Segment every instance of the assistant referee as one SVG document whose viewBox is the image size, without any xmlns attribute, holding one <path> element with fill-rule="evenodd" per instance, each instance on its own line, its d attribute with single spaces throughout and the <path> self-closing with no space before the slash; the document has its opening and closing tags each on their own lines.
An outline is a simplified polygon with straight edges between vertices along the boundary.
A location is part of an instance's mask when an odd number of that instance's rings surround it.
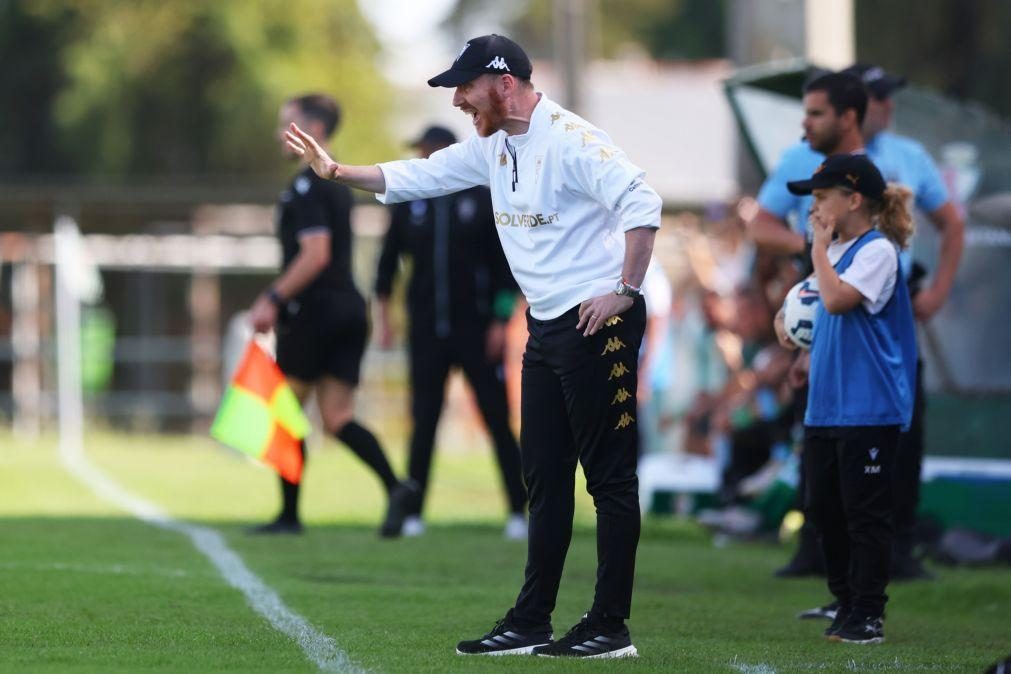
<svg viewBox="0 0 1011 674">
<path fill-rule="evenodd" d="M 350 219 L 352 196 L 348 187 L 321 179 L 306 165 L 280 196 L 278 234 L 282 250 L 282 273 L 251 307 L 250 318 L 255 332 L 277 331 L 277 363 L 303 406 L 314 390 L 325 430 L 346 445 L 378 476 L 387 495 L 402 501 L 409 487 L 399 484 L 376 437 L 354 419 L 354 397 L 368 335 L 366 302 L 354 285 L 351 270 L 352 237 Z M 312 130 L 322 139 L 328 138 L 339 125 L 339 108 L 332 98 L 316 93 L 289 99 L 280 109 L 279 122 L 281 131 L 296 123 Z M 303 529 L 298 513 L 300 484 L 281 479 L 282 510 L 275 520 L 254 530 L 258 533 L 299 533 Z M 380 533 L 385 536 L 399 535 L 400 522 L 390 522 L 390 508 Z M 298 155 L 288 150 L 282 139 L 282 151 L 296 160 Z M 300 445 L 305 460 L 305 444 Z"/>
</svg>

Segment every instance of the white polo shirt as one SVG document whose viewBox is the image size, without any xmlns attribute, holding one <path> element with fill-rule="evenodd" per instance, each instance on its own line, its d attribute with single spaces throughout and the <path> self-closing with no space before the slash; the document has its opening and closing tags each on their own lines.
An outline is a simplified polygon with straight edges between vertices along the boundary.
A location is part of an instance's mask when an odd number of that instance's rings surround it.
<svg viewBox="0 0 1011 674">
<path fill-rule="evenodd" d="M 640 227 L 659 228 L 662 202 L 657 194 L 643 180 L 645 172 L 630 162 L 604 132 L 540 94 L 540 102 L 535 106 L 527 133 L 508 137 L 502 130 L 486 138 L 476 135 L 432 154 L 428 159 L 402 160 L 379 164 L 388 189 L 376 199 L 386 204 L 446 195 L 477 185 L 490 186 L 498 234 L 515 279 L 527 300 L 533 317 L 542 320 L 554 319 L 586 299 L 612 292 L 621 275 L 625 249 L 623 232 Z"/>
</svg>

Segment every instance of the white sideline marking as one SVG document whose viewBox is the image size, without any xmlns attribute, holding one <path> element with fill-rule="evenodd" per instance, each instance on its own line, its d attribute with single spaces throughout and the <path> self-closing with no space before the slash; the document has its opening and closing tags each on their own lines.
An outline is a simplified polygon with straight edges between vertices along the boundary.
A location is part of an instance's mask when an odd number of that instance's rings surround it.
<svg viewBox="0 0 1011 674">
<path fill-rule="evenodd" d="M 100 497 L 122 508 L 148 524 L 186 535 L 197 549 L 214 565 L 227 583 L 241 592 L 253 609 L 262 615 L 276 629 L 296 641 L 306 655 L 323 672 L 362 673 L 366 671 L 354 664 L 345 652 L 339 648 L 334 640 L 318 631 L 301 616 L 287 607 L 280 596 L 246 566 L 240 556 L 230 549 L 221 535 L 213 529 L 176 520 L 155 505 L 131 494 L 87 461 L 79 444 L 61 433 L 60 456 L 67 469 Z"/>
<path fill-rule="evenodd" d="M 320 670 L 334 672 L 363 672 L 331 638 L 319 632 L 303 618 L 285 605 L 279 595 L 248 569 L 240 557 L 229 548 L 219 533 L 209 528 L 178 521 L 153 504 L 132 495 L 90 463 L 85 456 L 83 439 L 84 419 L 81 382 L 80 309 L 82 278 L 88 276 L 87 251 L 83 249 L 77 223 L 67 215 L 60 215 L 54 223 L 54 247 L 57 333 L 59 448 L 60 457 L 67 470 L 95 492 L 101 498 L 115 504 L 151 525 L 186 535 L 217 569 L 226 582 L 243 593 L 251 607 L 267 619 L 272 626 L 297 642 L 307 656 Z"/>
<path fill-rule="evenodd" d="M 730 666 L 743 674 L 776 674 L 777 670 L 773 667 L 764 663 L 762 663 L 755 665 L 739 662 L 736 655 L 730 665 Z"/>
</svg>

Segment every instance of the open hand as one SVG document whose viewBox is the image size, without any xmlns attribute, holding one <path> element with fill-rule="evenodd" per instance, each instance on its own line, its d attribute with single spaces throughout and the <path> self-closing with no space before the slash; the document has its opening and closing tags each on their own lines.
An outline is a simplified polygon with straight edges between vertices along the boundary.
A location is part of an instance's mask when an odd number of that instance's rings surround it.
<svg viewBox="0 0 1011 674">
<path fill-rule="evenodd" d="M 340 166 L 327 153 L 312 136 L 301 130 L 295 123 L 291 123 L 289 129 L 285 131 L 284 137 L 287 145 L 294 153 L 306 160 L 316 174 L 323 179 L 336 180 L 340 177 Z"/>
</svg>

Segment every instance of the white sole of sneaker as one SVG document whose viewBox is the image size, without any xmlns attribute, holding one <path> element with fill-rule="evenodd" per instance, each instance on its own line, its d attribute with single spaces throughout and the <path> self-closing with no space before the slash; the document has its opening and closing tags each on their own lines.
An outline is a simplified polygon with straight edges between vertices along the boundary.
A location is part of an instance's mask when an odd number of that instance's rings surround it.
<svg viewBox="0 0 1011 674">
<path fill-rule="evenodd" d="M 885 638 L 881 637 L 865 640 L 848 640 L 835 635 L 827 638 L 831 641 L 859 645 L 871 645 L 880 644 L 885 642 Z"/>
<path fill-rule="evenodd" d="M 549 644 L 545 643 L 546 644 L 537 644 L 521 648 L 481 653 L 465 653 L 457 649 L 456 654 L 465 656 L 470 655 L 496 656 L 521 655 L 527 655 L 532 654 L 534 648 Z"/>
<path fill-rule="evenodd" d="M 557 658 L 567 658 L 583 660 L 594 659 L 606 659 L 629 658 L 634 658 L 638 657 L 638 652 L 634 644 L 620 649 L 609 652 L 594 655 L 580 656 L 559 656 L 540 654 L 536 654 L 540 657 Z"/>
</svg>

